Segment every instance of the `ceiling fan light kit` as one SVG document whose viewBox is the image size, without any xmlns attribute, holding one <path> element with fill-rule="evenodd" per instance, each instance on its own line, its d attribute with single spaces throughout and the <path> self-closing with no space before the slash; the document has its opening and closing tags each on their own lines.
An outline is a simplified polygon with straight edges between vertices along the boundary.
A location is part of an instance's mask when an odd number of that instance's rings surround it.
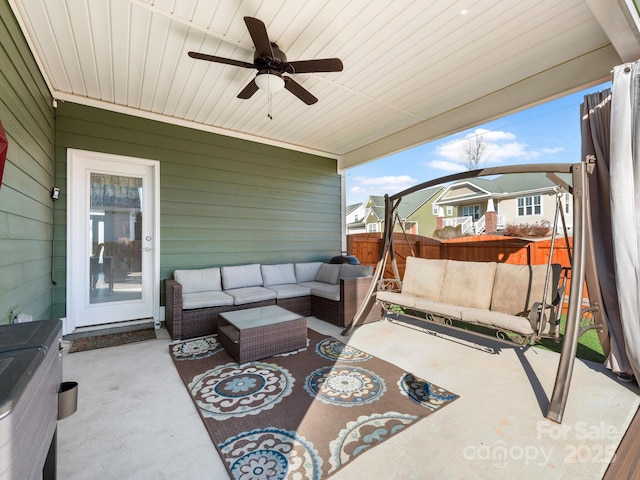
<svg viewBox="0 0 640 480">
<path fill-rule="evenodd" d="M 317 102 L 317 98 L 292 78 L 283 74 L 290 74 L 325 72 L 337 72 L 343 70 L 343 65 L 340 59 L 334 58 L 307 60 L 288 62 L 286 56 L 278 46 L 270 41 L 267 33 L 265 24 L 260 20 L 252 17 L 243 17 L 255 47 L 254 62 L 252 63 L 195 52 L 188 52 L 189 56 L 193 58 L 245 68 L 253 68 L 258 70 L 256 77 L 249 82 L 236 97 L 242 99 L 250 99 L 259 89 L 267 92 L 269 96 L 283 89 L 287 90 L 306 104 L 311 105 Z"/>
<path fill-rule="evenodd" d="M 270 94 L 276 93 L 282 90 L 285 86 L 285 82 L 281 76 L 275 74 L 267 73 L 258 73 L 255 79 L 255 82 L 258 88 Z"/>
</svg>

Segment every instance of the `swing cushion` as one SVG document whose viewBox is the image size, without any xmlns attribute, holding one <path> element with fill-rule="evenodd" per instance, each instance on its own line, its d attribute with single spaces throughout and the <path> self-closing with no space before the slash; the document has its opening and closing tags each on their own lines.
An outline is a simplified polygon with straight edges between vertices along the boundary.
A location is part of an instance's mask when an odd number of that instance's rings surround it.
<svg viewBox="0 0 640 480">
<path fill-rule="evenodd" d="M 458 305 L 462 307 L 469 307 L 489 310 L 491 303 L 496 266 L 496 262 L 470 262 L 450 260 L 447 263 L 444 279 L 440 296 L 440 302 Z"/>
<path fill-rule="evenodd" d="M 544 297 L 544 289 L 547 267 L 546 265 L 515 265 L 502 263 L 497 265 L 491 301 L 491 310 L 514 315 L 527 315 L 535 302 L 542 302 Z M 553 280 L 549 279 L 546 298 L 546 304 L 552 303 Z"/>
<path fill-rule="evenodd" d="M 403 294 L 410 295 L 434 301 L 439 301 L 441 289 L 446 267 L 448 260 L 444 259 L 426 259 L 410 256 L 406 258 L 406 265 L 402 289 Z"/>
<path fill-rule="evenodd" d="M 517 333 L 528 337 L 535 333 L 528 316 L 534 304 L 544 302 L 544 288 L 547 265 L 528 266 L 490 262 L 468 262 L 449 260 L 422 259 L 413 257 L 407 257 L 407 265 L 404 275 L 401 293 L 390 291 L 377 291 L 376 299 L 386 305 L 396 305 L 464 322 Z M 561 265 L 552 264 L 552 274 L 549 281 L 546 303 L 550 306 L 554 301 L 560 301 L 558 287 Z M 543 333 L 548 333 L 551 327 L 548 323 Z"/>
<path fill-rule="evenodd" d="M 532 335 L 534 331 L 528 319 L 523 317 L 509 314 L 498 311 L 472 308 L 461 309 L 459 319 L 466 323 L 483 326 L 514 332 L 523 335 Z"/>
</svg>

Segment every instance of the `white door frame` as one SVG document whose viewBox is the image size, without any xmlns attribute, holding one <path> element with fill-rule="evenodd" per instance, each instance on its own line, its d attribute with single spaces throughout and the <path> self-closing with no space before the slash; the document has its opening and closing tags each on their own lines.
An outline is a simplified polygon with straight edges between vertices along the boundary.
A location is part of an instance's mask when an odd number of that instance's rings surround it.
<svg viewBox="0 0 640 480">
<path fill-rule="evenodd" d="M 77 292 L 75 292 L 72 283 L 72 276 L 79 273 L 72 271 L 71 259 L 75 252 L 85 251 L 86 238 L 75 238 L 72 231 L 72 216 L 78 214 L 73 207 L 80 204 L 79 202 L 86 203 L 87 199 L 79 199 L 80 193 L 71 187 L 76 170 L 82 168 L 82 159 L 109 161 L 113 163 L 132 164 L 151 167 L 152 173 L 152 185 L 153 211 L 146 214 L 151 215 L 154 249 L 149 253 L 152 257 L 151 263 L 153 318 L 155 322 L 160 320 L 160 194 L 160 161 L 74 149 L 68 149 L 67 154 L 67 246 L 66 250 L 67 256 L 66 264 L 67 268 L 66 295 L 66 317 L 63 323 L 63 334 L 69 334 L 74 332 L 76 328 L 76 319 L 75 304 Z"/>
</svg>

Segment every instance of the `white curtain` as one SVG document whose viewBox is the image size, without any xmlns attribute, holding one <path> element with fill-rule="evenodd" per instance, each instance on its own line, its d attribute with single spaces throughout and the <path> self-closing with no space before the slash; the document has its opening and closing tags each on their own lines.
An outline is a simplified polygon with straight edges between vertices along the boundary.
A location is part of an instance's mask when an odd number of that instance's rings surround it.
<svg viewBox="0 0 640 480">
<path fill-rule="evenodd" d="M 627 359 L 618 364 L 611 365 L 613 371 L 619 370 L 635 374 L 636 379 L 640 379 L 640 102 L 640 62 L 618 66 L 614 68 L 611 107 L 610 156 L 609 168 L 610 182 L 611 228 L 613 243 L 613 254 L 616 286 L 623 342 L 619 347 L 624 349 Z"/>
</svg>

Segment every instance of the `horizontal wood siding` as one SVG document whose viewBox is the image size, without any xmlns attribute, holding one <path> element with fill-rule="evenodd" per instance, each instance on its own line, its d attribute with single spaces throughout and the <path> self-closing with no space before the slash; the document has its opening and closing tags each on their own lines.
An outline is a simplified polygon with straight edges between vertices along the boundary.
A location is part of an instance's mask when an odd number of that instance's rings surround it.
<svg viewBox="0 0 640 480">
<path fill-rule="evenodd" d="M 66 167 L 66 148 L 74 148 L 150 159 L 160 161 L 161 259 L 161 279 L 169 278 L 175 269 L 258 263 L 271 263 L 327 260 L 341 251 L 341 184 L 335 160 L 120 114 L 64 102 L 56 111 L 56 158 L 59 183 L 63 184 Z M 66 261 L 64 247 L 56 246 L 56 266 L 62 285 L 62 269 Z M 63 218 L 56 212 L 56 238 L 64 238 Z"/>
<path fill-rule="evenodd" d="M 540 194 L 542 205 L 542 213 L 539 215 L 518 216 L 517 198 L 505 199 L 501 200 L 498 205 L 498 210 L 499 214 L 504 216 L 505 224 L 528 224 L 539 223 L 544 220 L 548 221 L 552 224 L 554 220 L 556 207 L 556 199 L 555 194 Z M 572 218 L 566 218 L 568 224 L 572 226 Z"/>
<path fill-rule="evenodd" d="M 52 291 L 51 268 L 52 234 L 52 202 L 50 192 L 53 185 L 53 116 L 52 99 L 11 10 L 6 0 L 0 0 L 0 100 L 0 116 L 8 141 L 7 159 L 0 194 L 0 324 L 10 323 L 16 313 L 31 314 L 35 320 L 51 317 Z"/>
</svg>

